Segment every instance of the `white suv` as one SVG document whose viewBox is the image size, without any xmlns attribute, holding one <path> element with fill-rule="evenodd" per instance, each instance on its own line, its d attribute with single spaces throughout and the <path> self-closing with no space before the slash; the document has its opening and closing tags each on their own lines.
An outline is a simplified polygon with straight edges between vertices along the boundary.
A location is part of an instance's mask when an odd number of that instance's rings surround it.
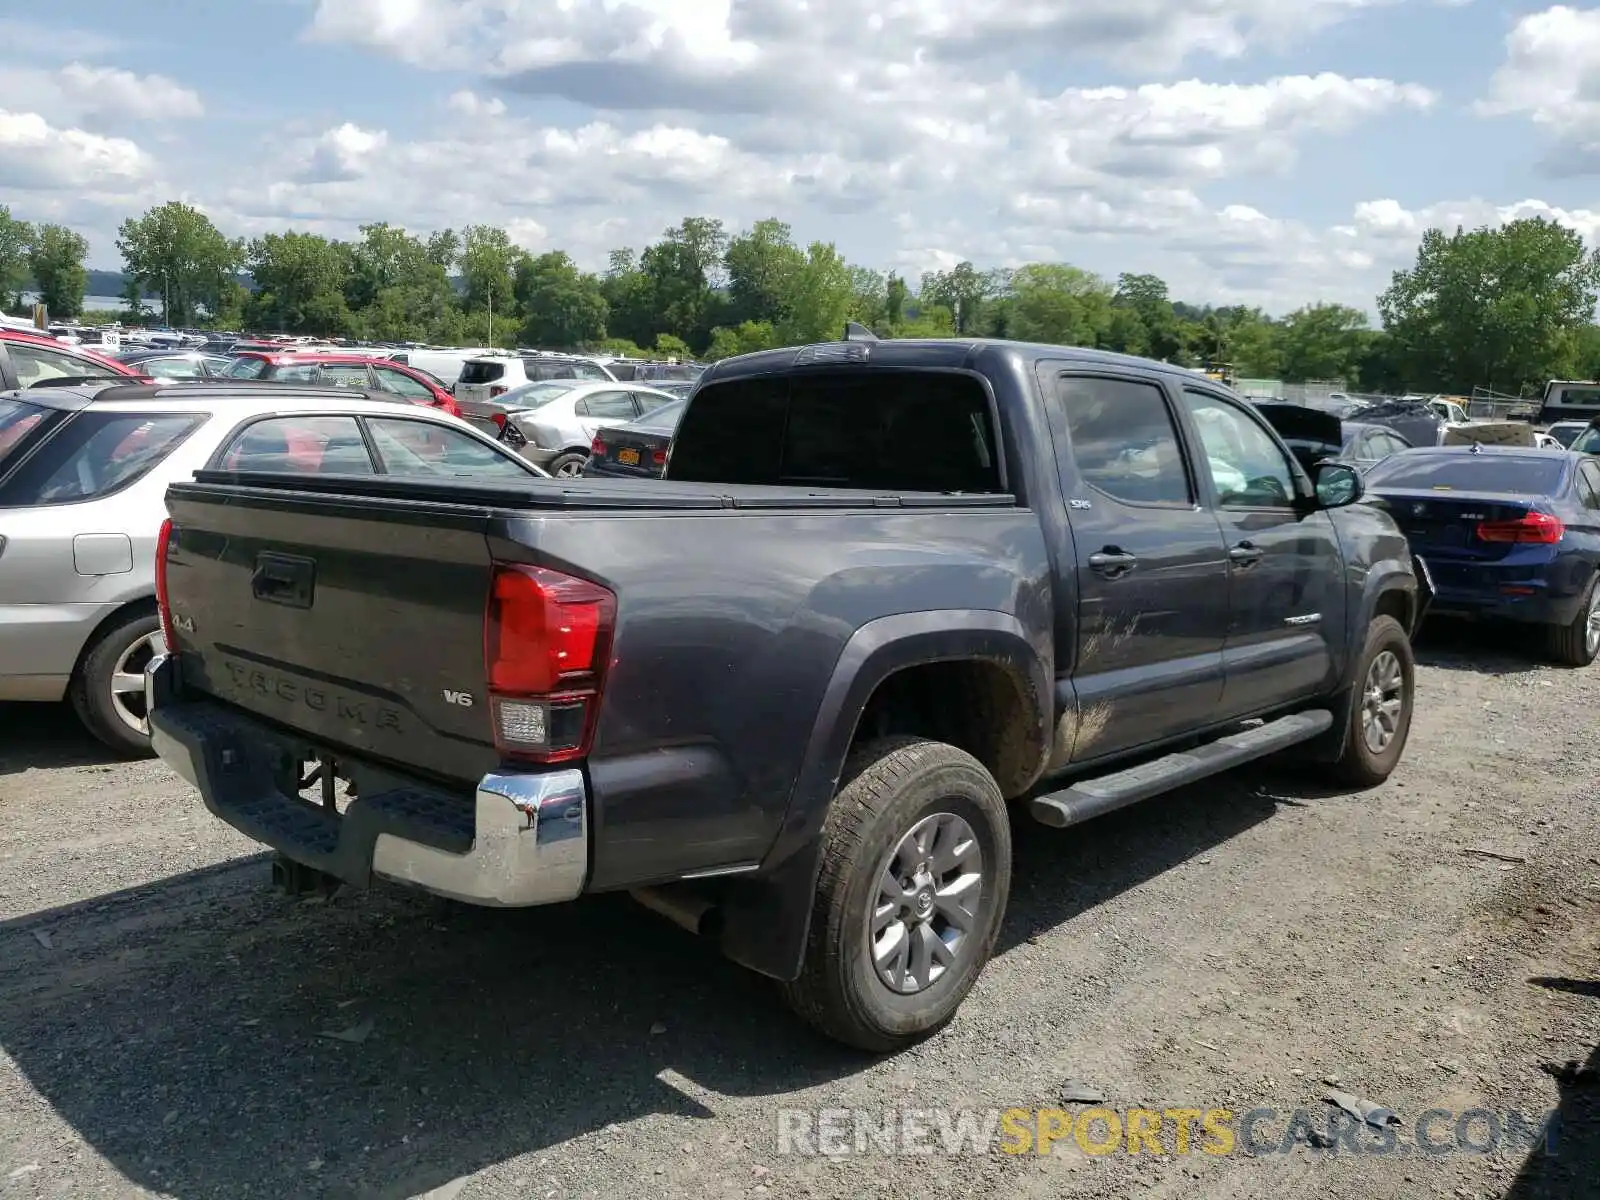
<svg viewBox="0 0 1600 1200">
<path fill-rule="evenodd" d="M 577 356 L 555 355 L 526 355 L 507 352 L 474 357 L 465 362 L 453 391 L 457 400 L 478 403 L 489 401 L 516 387 L 529 383 L 561 379 L 601 382 L 614 381 L 612 373 L 593 360 Z"/>
</svg>

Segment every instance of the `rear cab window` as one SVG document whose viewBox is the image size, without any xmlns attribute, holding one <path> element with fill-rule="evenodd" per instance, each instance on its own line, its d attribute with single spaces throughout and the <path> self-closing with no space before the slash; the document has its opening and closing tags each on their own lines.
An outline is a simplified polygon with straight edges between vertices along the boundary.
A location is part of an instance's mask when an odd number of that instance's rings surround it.
<svg viewBox="0 0 1600 1200">
<path fill-rule="evenodd" d="M 994 420 L 987 390 L 974 378 L 950 371 L 875 371 L 859 369 L 737 379 L 701 387 L 677 428 L 669 477 L 679 481 L 873 490 L 997 494 L 1003 490 Z"/>
<path fill-rule="evenodd" d="M 32 507 L 88 501 L 114 494 L 138 481 L 165 458 L 207 418 L 198 414 L 158 414 L 87 410 L 60 422 L 58 429 L 6 474 L 5 467 L 9 455 L 0 450 L 0 507 Z M 4 417 L 0 408 L 0 447 L 5 446 Z"/>
<path fill-rule="evenodd" d="M 1566 458 L 1546 452 L 1539 454 L 1477 454 L 1469 452 L 1450 454 L 1403 452 L 1389 457 L 1372 468 L 1366 478 L 1368 487 L 1488 494 L 1554 496 L 1562 490 L 1568 465 Z"/>
</svg>

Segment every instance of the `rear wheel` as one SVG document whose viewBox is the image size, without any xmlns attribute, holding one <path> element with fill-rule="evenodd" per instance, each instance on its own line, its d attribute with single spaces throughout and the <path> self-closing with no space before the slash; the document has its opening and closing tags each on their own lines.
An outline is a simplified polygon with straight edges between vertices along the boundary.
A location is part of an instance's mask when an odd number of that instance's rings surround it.
<svg viewBox="0 0 1600 1200">
<path fill-rule="evenodd" d="M 151 753 L 149 728 L 145 706 L 144 671 L 151 658 L 160 651 L 163 643 L 158 616 L 153 613 L 133 612 L 106 628 L 95 638 L 81 660 L 69 690 L 70 700 L 81 721 L 98 740 L 125 757 L 148 757 Z"/>
<path fill-rule="evenodd" d="M 1577 616 L 1567 625 L 1549 627 L 1547 633 L 1549 649 L 1552 657 L 1559 664 L 1572 667 L 1584 667 L 1590 665 L 1600 653 L 1600 580 L 1592 582 Z"/>
<path fill-rule="evenodd" d="M 911 737 L 870 742 L 852 755 L 823 831 L 823 855 L 801 975 L 783 988 L 796 1013 L 836 1040 L 873 1052 L 895 1051 L 936 1031 L 951 1019 L 992 954 L 1006 906 L 1011 872 L 1011 833 L 1006 805 L 990 773 L 969 754 L 946 744 Z"/>
<path fill-rule="evenodd" d="M 567 453 L 559 456 L 553 460 L 546 469 L 553 476 L 564 478 L 577 478 L 582 476 L 584 466 L 587 461 L 587 455 L 572 453 Z"/>
<path fill-rule="evenodd" d="M 1343 783 L 1369 788 L 1385 781 L 1398 763 L 1409 733 L 1414 699 L 1414 661 L 1410 641 L 1400 623 L 1390 616 L 1378 616 L 1371 622 L 1350 692 L 1350 713 L 1345 741 L 1333 770 Z"/>
</svg>

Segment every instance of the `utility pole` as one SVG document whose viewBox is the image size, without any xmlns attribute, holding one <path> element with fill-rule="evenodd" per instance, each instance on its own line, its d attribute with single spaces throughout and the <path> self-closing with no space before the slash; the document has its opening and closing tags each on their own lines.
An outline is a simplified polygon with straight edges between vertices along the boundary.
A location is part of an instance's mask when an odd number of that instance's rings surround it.
<svg viewBox="0 0 1600 1200">
<path fill-rule="evenodd" d="M 492 280 L 487 283 L 486 332 L 486 340 L 485 345 L 492 347 L 494 345 L 493 336 L 492 282 Z"/>
</svg>

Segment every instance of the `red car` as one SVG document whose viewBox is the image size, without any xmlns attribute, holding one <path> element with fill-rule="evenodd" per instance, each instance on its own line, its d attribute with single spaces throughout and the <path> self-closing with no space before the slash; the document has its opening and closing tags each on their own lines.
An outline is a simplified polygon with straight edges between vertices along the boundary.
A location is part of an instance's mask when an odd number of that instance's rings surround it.
<svg viewBox="0 0 1600 1200">
<path fill-rule="evenodd" d="M 135 368 L 82 347 L 68 345 L 45 335 L 10 329 L 0 329 L 0 391 L 47 384 L 52 380 L 95 378 L 115 376 L 148 382 L 148 377 Z"/>
<path fill-rule="evenodd" d="M 388 392 L 415 403 L 440 409 L 454 416 L 460 415 L 453 396 L 439 382 L 420 370 L 386 360 L 350 354 L 248 351 L 236 355 L 233 362 L 221 372 L 222 377 L 354 387 Z"/>
</svg>

